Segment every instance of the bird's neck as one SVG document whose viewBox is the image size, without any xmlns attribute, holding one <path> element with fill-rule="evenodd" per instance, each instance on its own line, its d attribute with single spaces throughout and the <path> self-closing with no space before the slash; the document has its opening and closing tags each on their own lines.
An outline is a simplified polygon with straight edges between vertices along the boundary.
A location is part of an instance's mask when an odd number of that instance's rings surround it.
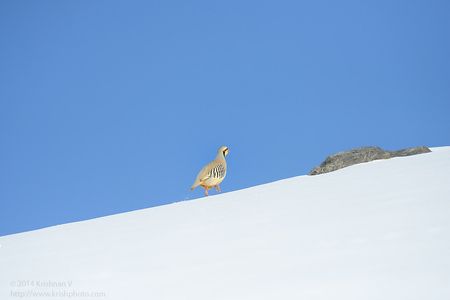
<svg viewBox="0 0 450 300">
<path fill-rule="evenodd" d="M 225 155 L 224 157 L 223 153 L 218 153 L 216 157 L 216 161 L 217 160 L 225 161 Z"/>
</svg>

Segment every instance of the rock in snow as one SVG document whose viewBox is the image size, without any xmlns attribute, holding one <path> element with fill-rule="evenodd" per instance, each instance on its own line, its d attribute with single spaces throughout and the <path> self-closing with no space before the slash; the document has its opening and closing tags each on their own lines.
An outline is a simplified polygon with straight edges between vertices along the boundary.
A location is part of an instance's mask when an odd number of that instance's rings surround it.
<svg viewBox="0 0 450 300">
<path fill-rule="evenodd" d="M 364 147 L 338 153 L 327 157 L 325 161 L 320 164 L 320 166 L 314 168 L 308 175 L 316 175 L 330 172 L 353 165 L 361 163 L 373 161 L 373 160 L 386 159 L 396 157 L 400 157 L 432 152 L 429 148 L 423 146 L 421 147 L 416 147 L 404 149 L 397 151 L 388 151 L 378 147 Z"/>
<path fill-rule="evenodd" d="M 450 300 L 450 147 L 444 147 L 427 154 L 372 162 L 353 166 L 321 176 L 300 176 L 246 189 L 188 201 L 17 234 L 0 237 L 0 299 L 127 299 L 258 300 L 323 299 L 354 300 L 369 299 Z"/>
</svg>

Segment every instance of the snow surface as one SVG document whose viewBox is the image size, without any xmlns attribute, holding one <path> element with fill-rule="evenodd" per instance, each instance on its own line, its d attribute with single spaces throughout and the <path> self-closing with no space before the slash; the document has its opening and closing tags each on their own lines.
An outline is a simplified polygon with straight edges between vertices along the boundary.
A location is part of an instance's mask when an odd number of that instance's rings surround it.
<svg viewBox="0 0 450 300">
<path fill-rule="evenodd" d="M 30 298 L 35 299 L 207 299 L 284 299 L 409 299 L 450 299 L 450 147 L 433 148 L 432 153 L 360 164 L 323 175 L 296 177 L 229 193 L 80 222 L 62 225 L 0 238 L 0 299 Z"/>
</svg>

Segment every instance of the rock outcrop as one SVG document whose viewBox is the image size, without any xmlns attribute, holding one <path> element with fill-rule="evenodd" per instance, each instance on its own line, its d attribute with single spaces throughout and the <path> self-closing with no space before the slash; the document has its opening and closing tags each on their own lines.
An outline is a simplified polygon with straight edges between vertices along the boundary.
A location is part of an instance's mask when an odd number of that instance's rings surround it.
<svg viewBox="0 0 450 300">
<path fill-rule="evenodd" d="M 308 175 L 316 175 L 330 172 L 356 164 L 382 159 L 388 159 L 394 157 L 399 157 L 431 152 L 429 148 L 423 146 L 419 147 L 408 148 L 396 151 L 386 151 L 379 147 L 366 147 L 358 148 L 347 151 L 337 153 L 326 158 L 326 160 L 312 170 Z"/>
</svg>

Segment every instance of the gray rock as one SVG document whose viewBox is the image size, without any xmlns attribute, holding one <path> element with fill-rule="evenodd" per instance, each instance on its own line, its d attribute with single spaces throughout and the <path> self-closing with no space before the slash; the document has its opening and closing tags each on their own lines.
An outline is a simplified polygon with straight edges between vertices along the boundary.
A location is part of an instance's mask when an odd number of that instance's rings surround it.
<svg viewBox="0 0 450 300">
<path fill-rule="evenodd" d="M 416 147 L 404 149 L 397 151 L 386 151 L 379 147 L 365 147 L 353 149 L 349 151 L 340 152 L 331 156 L 327 157 L 325 161 L 320 164 L 320 166 L 314 168 L 308 175 L 316 175 L 330 172 L 356 164 L 382 159 L 388 159 L 394 157 L 400 157 L 432 152 L 429 148 L 423 146 L 421 147 Z"/>
</svg>

